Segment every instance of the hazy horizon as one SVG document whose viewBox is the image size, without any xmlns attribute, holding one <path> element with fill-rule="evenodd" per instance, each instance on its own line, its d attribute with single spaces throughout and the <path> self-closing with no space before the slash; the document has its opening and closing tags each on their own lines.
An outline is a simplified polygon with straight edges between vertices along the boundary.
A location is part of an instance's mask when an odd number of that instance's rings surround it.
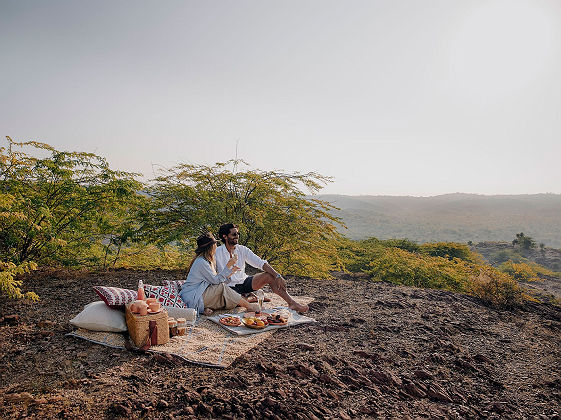
<svg viewBox="0 0 561 420">
<path fill-rule="evenodd" d="M 544 192 L 540 193 L 506 194 L 487 194 L 475 193 L 455 192 L 445 193 L 433 195 L 414 195 L 410 194 L 406 195 L 378 194 L 350 194 L 328 193 L 324 193 L 322 190 L 318 195 L 337 195 L 353 197 L 400 197 L 423 198 L 430 198 L 442 196 L 459 195 L 475 196 L 488 197 L 493 197 L 495 196 L 500 197 L 523 196 L 546 195 L 556 196 L 560 196 L 561 194 L 557 193 Z"/>
<path fill-rule="evenodd" d="M 193 1 L 148 2 L 16 1 L 0 0 L 0 46 L 4 63 L 0 70 L 0 134 L 18 141 L 37 140 L 61 149 L 92 152 L 107 158 L 113 168 L 143 174 L 146 180 L 154 177 L 156 169 L 181 163 L 210 164 L 239 157 L 261 170 L 316 172 L 334 179 L 320 194 L 403 196 L 429 197 L 457 192 L 486 195 L 561 193 L 561 117 L 561 3 L 553 0 L 379 1 L 290 1 L 271 3 L 251 1 L 201 3 Z"/>
</svg>

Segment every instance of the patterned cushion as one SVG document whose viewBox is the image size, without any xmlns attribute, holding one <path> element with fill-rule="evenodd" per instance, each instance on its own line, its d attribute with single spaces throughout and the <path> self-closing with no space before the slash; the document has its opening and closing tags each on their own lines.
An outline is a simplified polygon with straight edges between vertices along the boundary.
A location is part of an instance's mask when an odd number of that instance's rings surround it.
<svg viewBox="0 0 561 420">
<path fill-rule="evenodd" d="M 93 289 L 100 297 L 105 303 L 105 304 L 111 308 L 123 308 L 126 304 L 134 302 L 137 298 L 137 291 L 132 290 L 113 287 L 98 286 L 94 286 Z"/>
<path fill-rule="evenodd" d="M 185 308 L 186 307 L 184 303 L 180 297 L 177 289 L 170 286 L 162 286 L 144 285 L 145 292 L 147 298 L 157 298 L 161 305 L 166 306 Z"/>
<path fill-rule="evenodd" d="M 185 280 L 174 280 L 170 281 L 168 280 L 164 280 L 163 282 L 163 286 L 170 286 L 173 288 L 174 288 L 179 291 L 181 290 L 181 286 L 185 283 Z"/>
</svg>

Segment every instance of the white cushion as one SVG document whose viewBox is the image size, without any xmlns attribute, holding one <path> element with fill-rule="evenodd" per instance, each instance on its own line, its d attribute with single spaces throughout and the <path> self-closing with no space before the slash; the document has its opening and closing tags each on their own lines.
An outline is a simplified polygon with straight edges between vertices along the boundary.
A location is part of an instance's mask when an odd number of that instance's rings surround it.
<svg viewBox="0 0 561 420">
<path fill-rule="evenodd" d="M 97 301 L 86 305 L 82 311 L 69 322 L 76 327 L 96 331 L 121 332 L 127 331 L 127 327 L 124 313 L 119 310 L 109 308 L 103 301 Z"/>
</svg>

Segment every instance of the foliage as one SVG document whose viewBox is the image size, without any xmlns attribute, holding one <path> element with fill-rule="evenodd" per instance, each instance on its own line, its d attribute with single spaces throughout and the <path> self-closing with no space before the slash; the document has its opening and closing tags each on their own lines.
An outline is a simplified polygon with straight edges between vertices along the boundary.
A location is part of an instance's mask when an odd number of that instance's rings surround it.
<svg viewBox="0 0 561 420">
<path fill-rule="evenodd" d="M 453 261 L 456 258 L 469 262 L 481 262 L 482 260 L 480 256 L 472 251 L 470 249 L 467 245 L 459 243 L 449 242 L 439 242 L 435 243 L 427 243 L 423 244 L 419 247 L 419 251 L 423 254 L 430 256 L 446 258 Z"/>
<path fill-rule="evenodd" d="M 491 265 L 496 266 L 501 264 L 509 260 L 517 263 L 529 261 L 525 257 L 520 254 L 517 250 L 511 249 L 503 249 L 498 251 L 493 252 L 489 255 L 488 260 L 490 261 Z"/>
<path fill-rule="evenodd" d="M 523 296 L 522 290 L 514 278 L 505 273 L 503 273 L 490 266 L 479 266 L 478 272 L 470 279 L 468 292 L 473 295 L 494 306 L 507 307 L 513 307 L 521 303 Z"/>
<path fill-rule="evenodd" d="M 443 289 L 471 294 L 480 298 L 490 304 L 500 306 L 513 306 L 522 300 L 522 292 L 516 280 L 511 276 L 483 263 L 480 255 L 471 251 L 465 245 L 456 243 L 441 243 L 424 244 L 414 248 L 408 240 L 379 241 L 375 237 L 364 241 L 354 241 L 347 239 L 340 243 L 340 255 L 347 268 L 352 271 L 361 271 L 369 274 L 371 279 L 419 287 Z M 404 247 L 409 247 L 415 251 L 409 251 Z"/>
<path fill-rule="evenodd" d="M 161 269 L 163 270 L 180 269 L 184 269 L 188 268 L 193 256 L 192 252 L 182 250 L 175 246 L 170 245 L 159 247 L 151 244 L 145 245 L 136 244 L 123 247 L 121 253 L 114 266 L 116 268 L 147 270 Z"/>
<path fill-rule="evenodd" d="M 510 275 L 512 277 L 518 281 L 522 281 L 526 282 L 531 281 L 537 281 L 541 280 L 539 276 L 542 275 L 554 276 L 557 274 L 535 263 L 527 263 L 523 262 L 517 263 L 509 260 L 500 265 L 499 270 Z"/>
<path fill-rule="evenodd" d="M 411 252 L 417 252 L 420 250 L 420 246 L 415 242 L 408 239 L 390 239 L 386 240 L 380 241 L 383 246 L 388 247 L 393 247 L 405 250 Z"/>
<path fill-rule="evenodd" d="M 32 260 L 38 263 L 72 265 L 86 262 L 91 255 L 92 248 L 104 241 L 109 245 L 126 241 L 132 234 L 131 210 L 141 198 L 136 192 L 143 186 L 134 179 L 135 174 L 111 170 L 105 159 L 90 153 L 58 151 L 46 144 L 35 142 L 17 143 L 7 136 L 8 146 L 0 148 L 0 258 L 17 264 Z M 46 157 L 36 157 L 23 152 L 21 148 L 31 148 L 35 154 L 46 154 Z"/>
<path fill-rule="evenodd" d="M 302 174 L 298 173 L 289 174 L 277 171 L 246 170 L 241 172 L 238 167 L 244 161 L 234 160 L 212 166 L 182 164 L 165 171 L 147 191 L 152 200 L 151 204 L 142 215 L 142 238 L 146 243 L 165 244 L 175 244 L 181 249 L 191 249 L 195 238 L 204 231 L 216 231 L 221 224 L 230 222 L 237 223 L 240 231 L 240 243 L 249 247 L 256 253 L 270 262 L 281 272 L 318 277 L 329 277 L 329 271 L 341 266 L 337 253 L 337 244 L 341 237 L 335 229 L 340 220 L 329 213 L 335 208 L 323 201 L 307 197 L 302 189 L 315 194 L 330 179 L 315 173 Z"/>
<path fill-rule="evenodd" d="M 450 260 L 446 258 L 429 256 L 416 253 L 412 253 L 398 248 L 386 248 L 380 258 L 370 262 L 369 268 L 365 271 L 374 278 L 389 282 L 419 287 L 435 288 L 458 291 L 464 291 L 468 280 L 470 271 L 465 262 L 457 258 Z"/>
<path fill-rule="evenodd" d="M 494 305 L 510 306 L 519 302 L 523 295 L 517 281 L 526 281 L 554 273 L 524 259 L 515 260 L 506 255 L 500 270 L 483 264 L 481 257 L 466 245 L 454 242 L 419 243 L 406 239 L 379 240 L 375 238 L 354 241 L 341 237 L 336 226 L 343 226 L 340 219 L 332 214 L 336 207 L 313 196 L 331 179 L 312 172 L 306 174 L 240 169 L 244 161 L 234 160 L 209 166 L 182 164 L 164 171 L 151 185 L 145 186 L 136 180 L 136 174 L 111 170 L 104 158 L 90 153 L 58 151 L 48 145 L 35 142 L 16 143 L 8 137 L 8 147 L 0 147 L 0 262 L 0 289 L 10 297 L 39 299 L 33 292 L 22 293 L 16 276 L 37 268 L 32 260 L 42 264 L 99 266 L 121 268 L 154 269 L 186 268 L 191 260 L 195 239 L 202 231 L 216 231 L 223 222 L 237 223 L 241 232 L 240 243 L 249 247 L 282 272 L 327 279 L 334 270 L 363 271 L 375 279 L 421 287 L 437 288 L 473 294 Z M 514 242 L 523 250 L 535 247 L 533 239 L 520 232 Z M 41 157 L 24 153 L 22 148 L 30 148 Z"/>
<path fill-rule="evenodd" d="M 512 242 L 513 245 L 518 245 L 522 248 L 527 250 L 531 248 L 535 248 L 536 244 L 534 240 L 530 237 L 529 236 L 525 236 L 523 232 L 516 234 L 516 237 Z"/>
<path fill-rule="evenodd" d="M 39 298 L 35 293 L 31 292 L 22 293 L 21 288 L 22 284 L 22 280 L 16 280 L 15 277 L 22 274 L 27 273 L 37 268 L 36 264 L 32 262 L 27 262 L 17 265 L 11 262 L 0 262 L 0 291 L 8 296 L 8 298 L 16 299 L 25 298 L 35 301 L 39 300 Z"/>
<path fill-rule="evenodd" d="M 384 249 L 384 247 L 381 242 L 375 238 L 371 238 L 361 241 L 355 241 L 345 238 L 338 242 L 338 247 L 337 252 L 343 267 L 347 270 L 353 272 L 362 272 L 367 269 L 370 262 L 380 257 Z"/>
</svg>

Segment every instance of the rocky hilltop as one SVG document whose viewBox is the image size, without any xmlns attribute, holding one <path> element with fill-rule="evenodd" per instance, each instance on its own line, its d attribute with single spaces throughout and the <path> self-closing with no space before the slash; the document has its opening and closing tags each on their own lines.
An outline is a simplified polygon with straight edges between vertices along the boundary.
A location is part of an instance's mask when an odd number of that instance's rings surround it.
<svg viewBox="0 0 561 420">
<path fill-rule="evenodd" d="M 277 331 L 270 339 L 237 359 L 231 367 L 225 369 L 207 368 L 151 355 L 137 354 L 105 347 L 63 336 L 69 329 L 68 320 L 96 297 L 90 286 L 100 284 L 131 288 L 141 279 L 152 284 L 185 276 L 184 272 L 145 272 L 125 270 L 99 274 L 35 273 L 25 283 L 42 296 L 38 304 L 0 300 L 0 347 L 0 407 L 3 418 L 145 418 L 149 419 L 200 418 L 250 419 L 391 418 L 462 419 L 466 418 L 559 419 L 561 394 L 561 309 L 551 305 L 529 304 L 516 310 L 498 310 L 487 307 L 474 298 L 449 292 L 375 283 L 359 276 L 341 275 L 331 282 L 302 278 L 289 278 L 290 290 L 294 295 L 314 296 L 310 314 L 317 323 Z"/>
<path fill-rule="evenodd" d="M 556 271 L 561 271 L 561 249 L 556 249 L 544 247 L 543 249 L 537 248 L 524 249 L 507 242 L 480 242 L 472 247 L 475 251 L 479 253 L 484 257 L 486 261 L 493 265 L 503 262 L 516 254 L 551 270 Z"/>
</svg>

